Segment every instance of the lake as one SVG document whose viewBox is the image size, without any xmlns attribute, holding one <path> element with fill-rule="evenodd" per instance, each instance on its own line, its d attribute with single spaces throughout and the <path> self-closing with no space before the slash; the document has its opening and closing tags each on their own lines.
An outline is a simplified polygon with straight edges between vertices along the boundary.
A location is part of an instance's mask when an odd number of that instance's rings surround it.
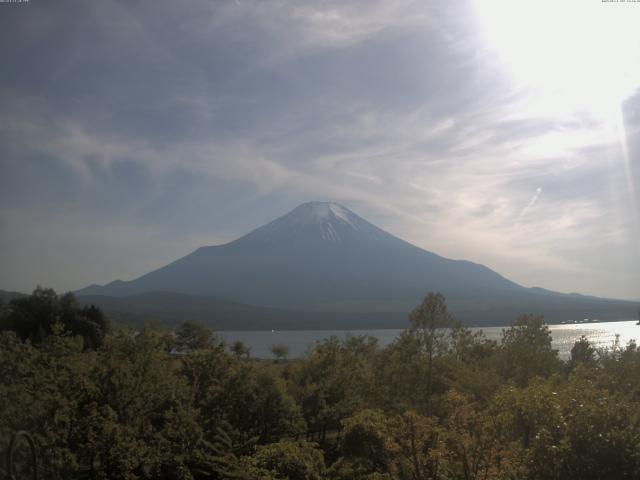
<svg viewBox="0 0 640 480">
<path fill-rule="evenodd" d="M 398 329 L 373 329 L 371 330 L 308 330 L 270 331 L 226 331 L 218 332 L 219 336 L 228 342 L 240 340 L 251 348 L 251 356 L 259 358 L 271 358 L 270 346 L 277 344 L 283 344 L 289 347 L 289 358 L 302 357 L 310 346 L 331 336 L 343 339 L 349 335 L 370 335 L 376 337 L 381 347 L 388 345 L 395 339 L 402 330 Z M 611 347 L 617 335 L 622 346 L 635 339 L 640 340 L 640 329 L 635 320 L 627 321 L 571 324 L 548 325 L 552 335 L 552 347 L 558 350 L 560 358 L 567 360 L 575 341 L 584 335 L 596 348 Z M 500 340 L 504 327 L 471 328 L 475 331 L 482 330 L 487 338 L 495 340 Z"/>
</svg>

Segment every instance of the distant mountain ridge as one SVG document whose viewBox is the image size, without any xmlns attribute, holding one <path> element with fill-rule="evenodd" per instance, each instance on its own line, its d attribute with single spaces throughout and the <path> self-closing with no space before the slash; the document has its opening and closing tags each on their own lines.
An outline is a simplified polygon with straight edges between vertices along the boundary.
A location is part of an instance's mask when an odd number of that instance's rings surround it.
<svg viewBox="0 0 640 480">
<path fill-rule="evenodd" d="M 348 312 L 327 314 L 323 312 L 273 308 L 248 305 L 231 302 L 210 297 L 204 297 L 171 292 L 149 292 L 125 297 L 115 297 L 91 295 L 78 296 L 79 301 L 84 304 L 98 305 L 120 324 L 138 326 L 149 321 L 162 323 L 171 326 L 186 321 L 193 321 L 213 326 L 218 330 L 246 330 L 259 329 L 294 330 L 298 329 L 321 330 L 341 329 L 346 325 L 356 329 L 385 328 L 393 328 L 406 320 L 406 315 L 399 313 L 393 316 L 386 313 L 353 313 Z"/>
<path fill-rule="evenodd" d="M 354 314 L 388 315 L 395 322 L 401 313 L 405 316 L 430 291 L 439 291 L 445 294 L 454 313 L 469 324 L 500 324 L 510 322 L 517 313 L 533 312 L 546 314 L 553 321 L 599 317 L 603 319 L 634 318 L 636 303 L 562 294 L 539 288 L 525 288 L 482 265 L 467 261 L 448 259 L 410 244 L 373 225 L 344 206 L 330 202 L 308 202 L 297 207 L 285 215 L 227 244 L 200 248 L 188 255 L 131 281 L 116 281 L 104 286 L 91 286 L 77 292 L 78 296 L 129 297 L 152 292 L 167 292 L 198 297 L 221 299 L 262 309 L 279 309 L 323 313 L 327 315 Z"/>
<path fill-rule="evenodd" d="M 26 297 L 27 295 L 19 292 L 11 291 L 0 290 L 0 300 L 6 303 L 10 302 L 12 300 Z"/>
</svg>

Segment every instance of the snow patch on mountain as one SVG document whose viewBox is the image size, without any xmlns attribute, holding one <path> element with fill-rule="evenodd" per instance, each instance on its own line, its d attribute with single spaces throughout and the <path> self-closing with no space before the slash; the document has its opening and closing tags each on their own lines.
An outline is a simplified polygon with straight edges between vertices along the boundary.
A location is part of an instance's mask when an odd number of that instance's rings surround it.
<svg viewBox="0 0 640 480">
<path fill-rule="evenodd" d="M 310 211 L 312 219 L 313 217 L 316 221 L 329 220 L 330 218 L 330 208 L 329 203 L 317 202 L 312 202 L 308 204 Z"/>
<path fill-rule="evenodd" d="M 260 244 L 271 243 L 280 243 L 293 241 L 298 244 L 316 239 L 327 243 L 340 244 L 364 241 L 373 241 L 388 240 L 392 237 L 387 233 L 371 224 L 347 208 L 337 203 L 313 201 L 300 205 L 285 215 L 251 232 L 238 241 L 243 242 L 255 242 Z"/>
<path fill-rule="evenodd" d="M 346 223 L 358 231 L 357 220 L 354 215 L 345 208 L 340 205 L 332 203 L 328 205 L 330 210 L 336 218 Z"/>
<path fill-rule="evenodd" d="M 341 236 L 337 233 L 330 221 L 328 221 L 321 224 L 320 223 L 321 237 L 325 240 L 336 243 L 341 243 Z"/>
<path fill-rule="evenodd" d="M 359 230 L 357 216 L 344 207 L 338 204 L 329 202 L 311 202 L 305 204 L 307 212 L 303 209 L 299 212 L 301 218 L 295 218 L 296 222 L 305 223 L 310 220 L 317 225 L 320 231 L 320 235 L 323 240 L 335 243 L 340 243 L 342 239 L 339 233 L 341 227 L 335 222 L 340 222 L 354 230 Z"/>
</svg>

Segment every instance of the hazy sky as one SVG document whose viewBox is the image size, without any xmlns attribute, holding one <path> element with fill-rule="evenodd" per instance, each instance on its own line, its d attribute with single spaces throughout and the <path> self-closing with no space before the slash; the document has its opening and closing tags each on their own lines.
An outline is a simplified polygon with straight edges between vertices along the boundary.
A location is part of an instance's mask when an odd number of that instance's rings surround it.
<svg viewBox="0 0 640 480">
<path fill-rule="evenodd" d="M 359 1 L 241 0 L 57 1 L 31 0 L 26 3 L 0 3 L 0 289 L 29 291 L 39 283 L 62 291 L 118 279 L 131 279 L 188 253 L 199 246 L 227 242 L 309 200 L 335 200 L 397 236 L 443 256 L 480 262 L 523 285 L 640 300 L 640 3 L 604 3 L 599 0 L 564 1 Z"/>
</svg>

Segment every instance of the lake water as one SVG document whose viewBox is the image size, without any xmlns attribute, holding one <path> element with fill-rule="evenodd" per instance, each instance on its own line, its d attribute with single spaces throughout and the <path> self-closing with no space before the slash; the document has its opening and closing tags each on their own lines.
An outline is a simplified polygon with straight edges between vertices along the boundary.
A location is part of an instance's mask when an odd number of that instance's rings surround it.
<svg viewBox="0 0 640 480">
<path fill-rule="evenodd" d="M 322 330 L 318 331 L 306 330 L 284 331 L 228 331 L 218 332 L 219 336 L 228 342 L 240 340 L 251 348 L 251 357 L 268 358 L 274 357 L 269 350 L 272 345 L 283 344 L 289 347 L 289 359 L 303 356 L 309 347 L 333 335 L 343 340 L 348 335 L 370 335 L 376 337 L 381 347 L 388 345 L 397 337 L 402 330 L 398 329 L 374 329 L 372 330 Z M 640 326 L 634 321 L 628 321 L 549 325 L 552 336 L 552 347 L 558 350 L 560 358 L 568 359 L 575 341 L 584 335 L 596 348 L 611 347 L 619 334 L 620 344 L 624 346 L 631 340 L 640 340 Z M 487 338 L 499 341 L 502 335 L 502 330 L 506 327 L 471 328 L 475 331 L 482 330 Z"/>
</svg>

